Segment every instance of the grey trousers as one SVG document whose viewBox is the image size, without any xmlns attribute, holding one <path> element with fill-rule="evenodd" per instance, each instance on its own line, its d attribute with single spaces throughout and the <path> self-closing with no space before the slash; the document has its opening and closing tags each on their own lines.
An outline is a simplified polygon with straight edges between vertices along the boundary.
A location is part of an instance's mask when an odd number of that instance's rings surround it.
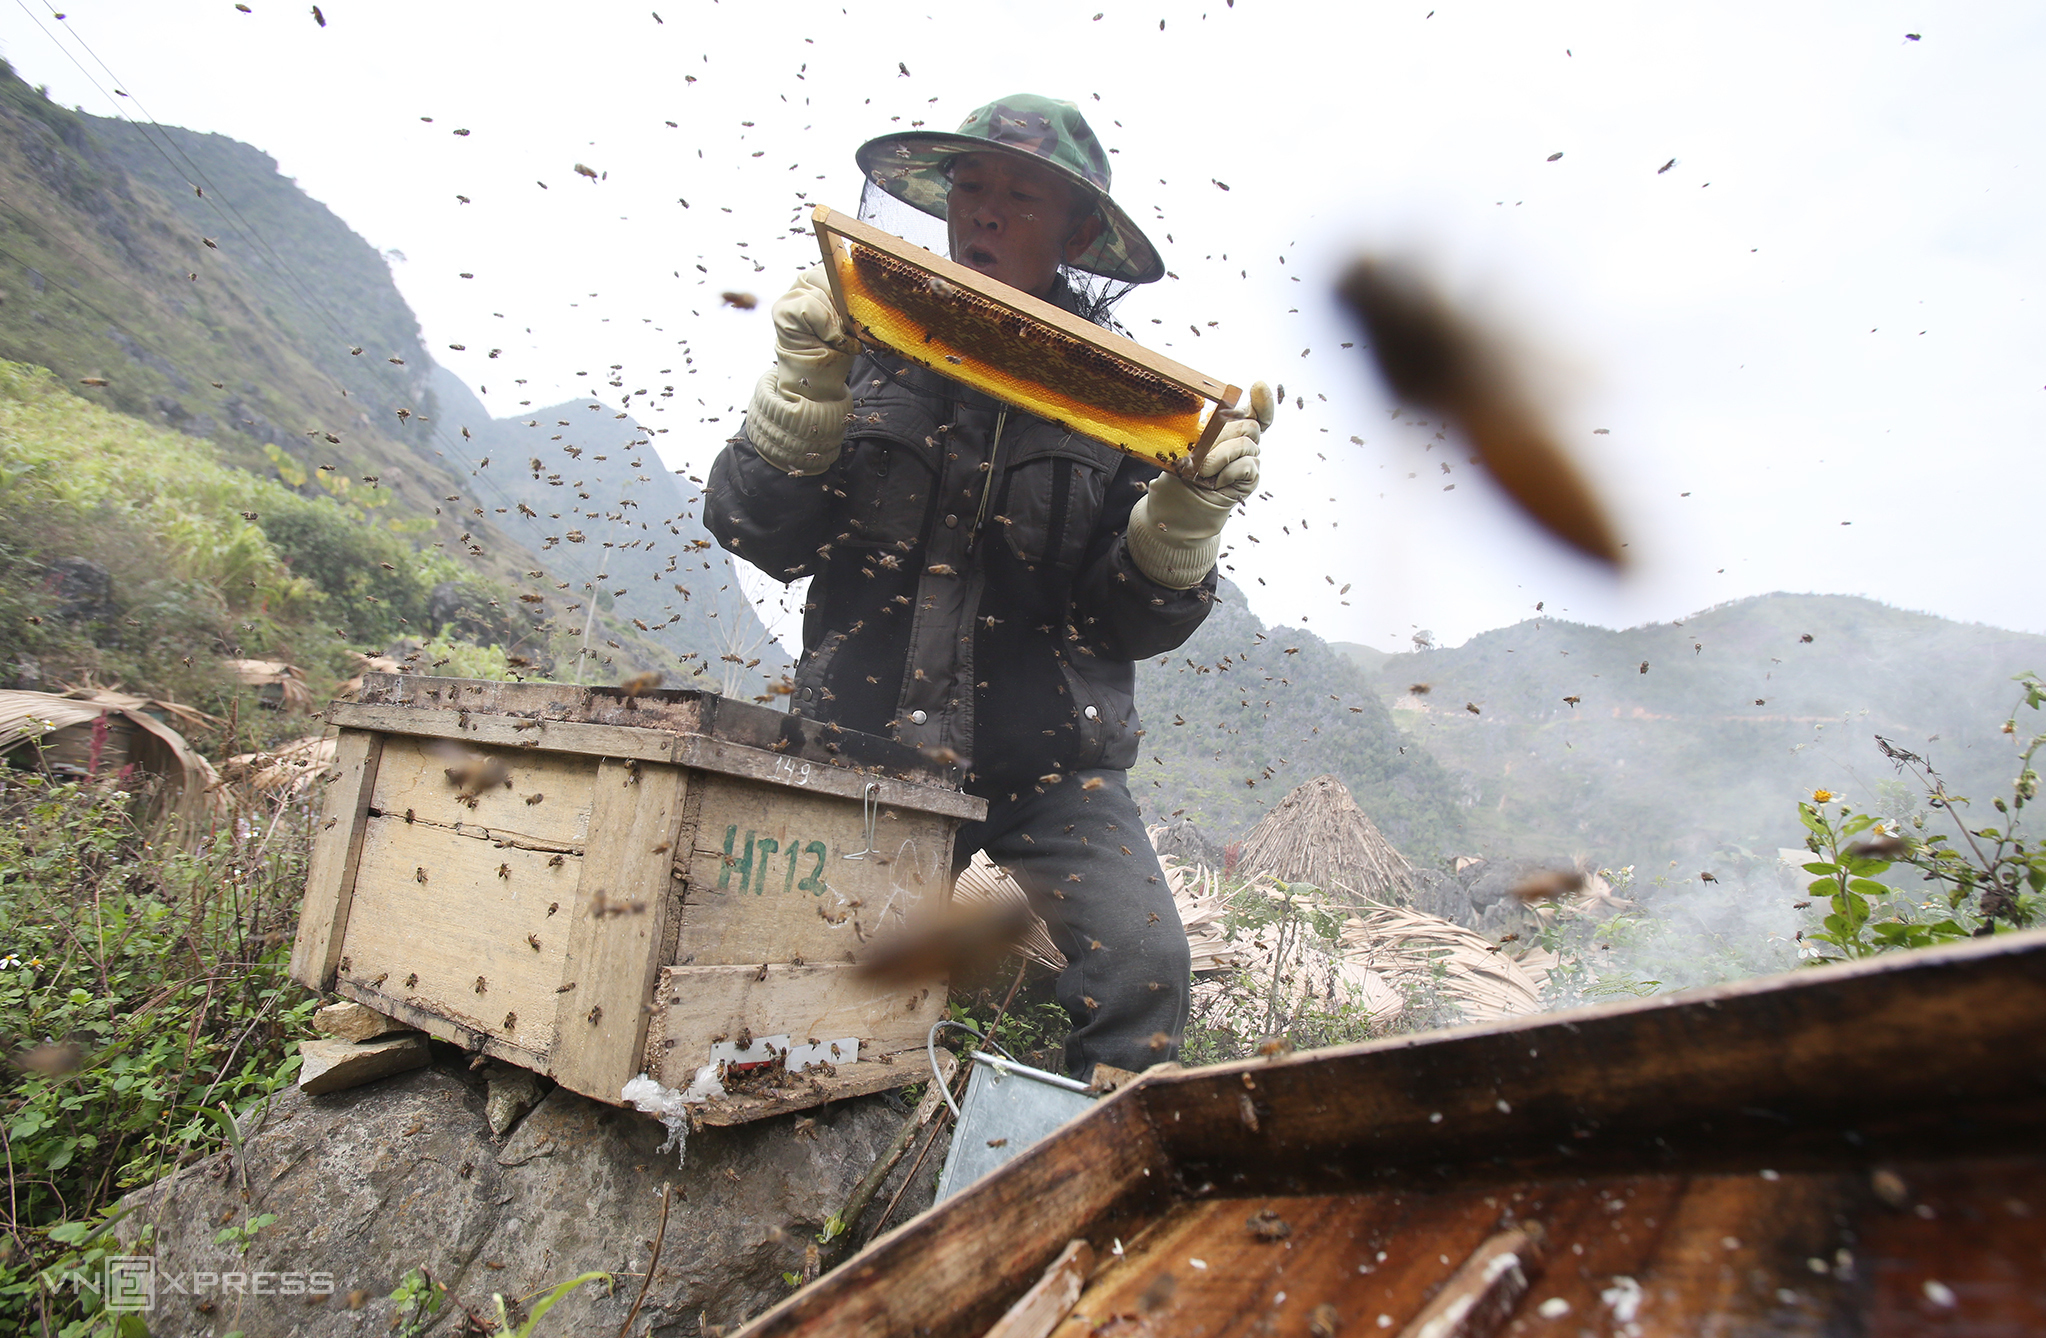
<svg viewBox="0 0 2046 1338">
<path fill-rule="evenodd" d="M 1121 769 L 1072 772 L 1061 781 L 983 795 L 990 803 L 987 819 L 961 827 L 955 849 L 955 875 L 979 849 L 1016 878 L 1069 964 L 1056 984 L 1056 996 L 1073 1023 L 1063 1053 L 1068 1075 L 1086 1079 L 1097 1062 L 1136 1071 L 1177 1057 L 1189 1010 L 1190 952 L 1170 892 Z"/>
</svg>

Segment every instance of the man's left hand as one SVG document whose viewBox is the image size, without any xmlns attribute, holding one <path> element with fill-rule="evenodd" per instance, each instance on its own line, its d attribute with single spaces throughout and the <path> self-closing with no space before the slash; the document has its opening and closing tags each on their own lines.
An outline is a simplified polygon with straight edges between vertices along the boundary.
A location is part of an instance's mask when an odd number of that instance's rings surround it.
<svg viewBox="0 0 2046 1338">
<path fill-rule="evenodd" d="M 1261 381 L 1251 388 L 1249 413 L 1226 424 L 1218 434 L 1192 483 L 1170 473 L 1155 478 L 1132 512 L 1127 534 L 1131 557 L 1142 573 L 1167 588 L 1189 589 L 1201 582 L 1216 563 L 1222 529 L 1232 508 L 1250 498 L 1258 485 L 1261 435 L 1274 421 L 1276 404 L 1270 388 Z"/>
</svg>

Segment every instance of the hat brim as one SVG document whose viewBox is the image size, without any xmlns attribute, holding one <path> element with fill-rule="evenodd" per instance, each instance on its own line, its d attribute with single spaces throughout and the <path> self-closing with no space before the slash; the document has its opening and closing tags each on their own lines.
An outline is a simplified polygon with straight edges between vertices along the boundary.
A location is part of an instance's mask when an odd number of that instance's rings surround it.
<svg viewBox="0 0 2046 1338">
<path fill-rule="evenodd" d="M 1064 165 L 1019 148 L 996 141 L 958 134 L 911 131 L 880 136 L 862 145 L 855 155 L 865 179 L 907 205 L 940 219 L 946 218 L 951 182 L 944 169 L 951 160 L 966 153 L 995 153 L 1021 160 L 1053 173 L 1087 198 L 1106 226 L 1102 237 L 1071 267 L 1136 285 L 1156 281 L 1166 274 L 1162 258 L 1152 243 L 1107 193 Z"/>
</svg>

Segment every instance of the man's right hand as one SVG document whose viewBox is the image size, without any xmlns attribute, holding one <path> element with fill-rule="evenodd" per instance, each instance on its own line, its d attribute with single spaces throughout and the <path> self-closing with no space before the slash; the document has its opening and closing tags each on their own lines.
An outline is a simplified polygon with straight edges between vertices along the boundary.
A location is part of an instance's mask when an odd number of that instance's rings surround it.
<svg viewBox="0 0 2046 1338">
<path fill-rule="evenodd" d="M 817 475 L 836 463 L 842 444 L 850 401 L 846 383 L 858 345 L 843 330 L 831 295 L 828 279 L 821 265 L 805 272 L 770 308 L 775 330 L 776 367 L 762 376 L 749 403 L 745 435 L 762 459 L 794 475 Z"/>
<path fill-rule="evenodd" d="M 859 345 L 844 333 L 824 270 L 821 264 L 803 273 L 788 291 L 772 303 L 771 313 L 775 329 L 779 389 L 786 395 L 815 400 L 843 399 L 851 363 Z"/>
</svg>

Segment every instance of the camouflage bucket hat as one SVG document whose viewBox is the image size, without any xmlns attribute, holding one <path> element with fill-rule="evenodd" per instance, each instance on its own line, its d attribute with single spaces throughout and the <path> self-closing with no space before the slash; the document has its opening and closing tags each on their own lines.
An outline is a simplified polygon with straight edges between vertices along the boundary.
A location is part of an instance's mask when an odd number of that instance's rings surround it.
<svg viewBox="0 0 2046 1338">
<path fill-rule="evenodd" d="M 1108 194 L 1111 176 L 1107 153 L 1074 104 L 1022 93 L 1000 99 L 973 112 L 954 133 L 913 131 L 890 134 L 866 142 L 855 156 L 866 179 L 897 199 L 929 215 L 945 219 L 951 182 L 946 168 L 952 159 L 966 153 L 996 152 L 1021 157 L 1048 168 L 1079 190 L 1106 224 L 1104 234 L 1074 267 L 1129 283 L 1149 283 L 1164 276 L 1164 264 L 1154 246 Z"/>
</svg>

